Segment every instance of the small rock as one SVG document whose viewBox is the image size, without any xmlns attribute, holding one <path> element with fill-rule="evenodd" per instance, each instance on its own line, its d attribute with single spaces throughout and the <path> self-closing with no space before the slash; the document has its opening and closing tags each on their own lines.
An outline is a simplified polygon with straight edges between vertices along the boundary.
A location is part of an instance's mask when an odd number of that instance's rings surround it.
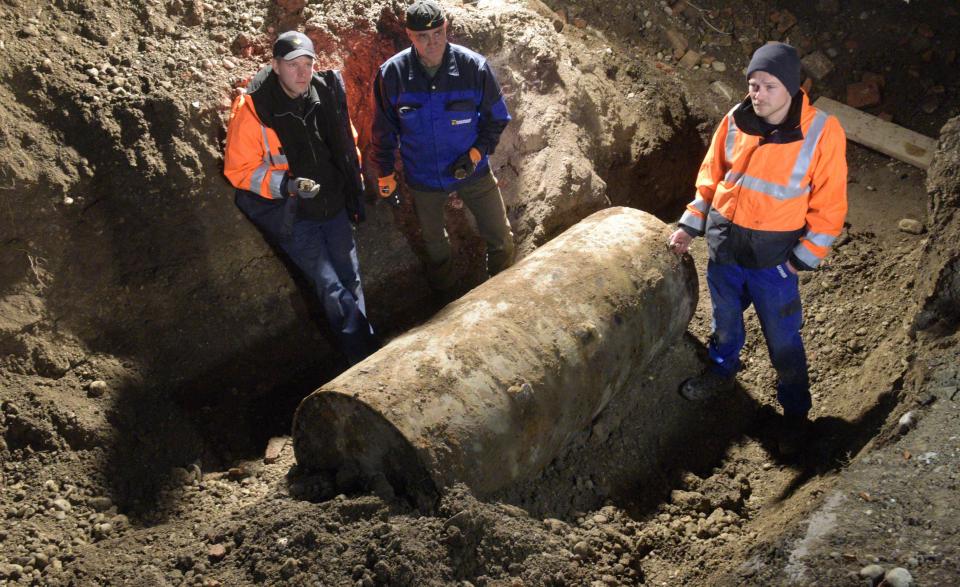
<svg viewBox="0 0 960 587">
<path fill-rule="evenodd" d="M 594 556 L 594 551 L 592 547 L 585 541 L 579 541 L 574 545 L 573 549 L 573 553 L 583 559 L 590 559 Z"/>
<path fill-rule="evenodd" d="M 797 22 L 797 18 L 787 10 L 780 11 L 780 16 L 777 29 L 781 34 L 784 33 L 794 26 Z"/>
<path fill-rule="evenodd" d="M 908 218 L 903 218 L 898 223 L 898 229 L 904 232 L 917 235 L 922 234 L 925 230 L 924 224 L 917 220 Z"/>
<path fill-rule="evenodd" d="M 683 55 L 687 50 L 689 46 L 689 42 L 683 34 L 673 29 L 666 29 L 666 35 L 668 40 L 674 51 Z"/>
<path fill-rule="evenodd" d="M 87 388 L 88 396 L 94 398 L 103 396 L 108 390 L 108 386 L 106 382 L 102 380 L 95 380 L 89 384 Z"/>
<path fill-rule="evenodd" d="M 275 462 L 279 459 L 283 449 L 287 443 L 287 437 L 272 437 L 268 442 L 264 456 L 264 462 L 267 464 L 271 464 Z"/>
<path fill-rule="evenodd" d="M 233 467 L 228 470 L 228 478 L 232 480 L 237 481 L 241 480 L 249 476 L 250 474 L 246 467 Z"/>
<path fill-rule="evenodd" d="M 552 532 L 557 533 L 561 533 L 566 530 L 567 526 L 564 522 L 558 519 L 552 518 L 548 518 L 543 520 L 544 525 Z"/>
<path fill-rule="evenodd" d="M 725 72 L 727 68 L 726 64 L 721 61 L 714 61 L 710 64 L 714 71 L 721 72 Z"/>
<path fill-rule="evenodd" d="M 878 584 L 883 577 L 885 572 L 884 568 L 879 565 L 873 564 L 862 568 L 859 572 L 860 577 L 870 580 L 872 585 Z"/>
<path fill-rule="evenodd" d="M 33 24 L 28 24 L 21 29 L 21 34 L 26 37 L 32 37 L 39 36 L 39 31 L 36 26 L 32 25 Z"/>
<path fill-rule="evenodd" d="M 910 587 L 913 583 L 912 575 L 905 569 L 901 567 L 893 568 L 885 574 L 883 581 L 881 584 L 887 587 Z"/>
<path fill-rule="evenodd" d="M 13 579 L 17 579 L 21 577 L 25 569 L 21 565 L 15 564 L 0 563 L 0 578 Z"/>
<path fill-rule="evenodd" d="M 850 107 L 859 108 L 874 106 L 879 104 L 881 100 L 879 87 L 876 83 L 870 82 L 858 82 L 847 86 L 846 102 Z"/>
<path fill-rule="evenodd" d="M 43 485 L 45 490 L 51 493 L 57 493 L 59 490 L 59 486 L 55 480 L 47 479 Z"/>
<path fill-rule="evenodd" d="M 98 524 L 93 525 L 93 534 L 98 537 L 106 537 L 110 535 L 113 531 L 113 525 L 108 522 Z"/>
<path fill-rule="evenodd" d="M 803 57 L 801 61 L 804 69 L 812 78 L 818 81 L 823 79 L 833 70 L 834 66 L 831 60 L 821 51 L 815 51 Z"/>
<path fill-rule="evenodd" d="M 211 562 L 217 562 L 223 559 L 226 555 L 226 547 L 222 544 L 214 544 L 209 547 L 208 552 L 208 557 Z"/>
<path fill-rule="evenodd" d="M 87 500 L 87 504 L 96 512 L 104 512 L 108 510 L 113 506 L 113 502 L 109 497 L 103 496 L 92 497 Z"/>
<path fill-rule="evenodd" d="M 883 88 L 885 85 L 885 79 L 883 75 L 870 72 L 863 72 L 860 80 L 864 82 L 875 83 L 878 87 Z"/>
<path fill-rule="evenodd" d="M 905 433 L 916 426 L 916 420 L 915 415 L 913 411 L 908 411 L 900 417 L 898 423 L 899 429 L 901 433 Z"/>
<path fill-rule="evenodd" d="M 710 501 L 702 494 L 698 492 L 685 491 L 681 490 L 673 490 L 670 494 L 670 502 L 684 508 L 692 509 L 705 512 L 710 508 Z"/>
<path fill-rule="evenodd" d="M 920 107 L 923 112 L 927 114 L 933 114 L 939 108 L 940 104 L 940 99 L 935 95 L 932 94 L 925 97 L 921 103 Z"/>
<path fill-rule="evenodd" d="M 64 512 L 69 512 L 72 508 L 70 502 L 63 498 L 60 498 L 53 500 L 52 505 L 58 510 Z"/>
<path fill-rule="evenodd" d="M 725 101 L 729 102 L 733 100 L 735 96 L 734 90 L 725 82 L 719 80 L 710 84 L 710 89 L 716 94 L 724 99 Z"/>
<path fill-rule="evenodd" d="M 697 51 L 691 50 L 687 50 L 684 54 L 679 61 L 678 64 L 689 69 L 693 67 L 698 64 L 701 56 Z"/>
<path fill-rule="evenodd" d="M 297 559 L 293 558 L 287 558 L 281 568 L 280 573 L 284 578 L 288 579 L 295 575 L 299 569 L 299 563 Z"/>
</svg>

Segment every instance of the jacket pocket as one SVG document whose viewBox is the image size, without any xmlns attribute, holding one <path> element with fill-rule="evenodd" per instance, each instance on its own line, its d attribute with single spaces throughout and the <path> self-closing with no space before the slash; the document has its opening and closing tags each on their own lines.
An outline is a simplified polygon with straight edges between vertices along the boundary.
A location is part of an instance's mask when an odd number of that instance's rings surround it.
<svg viewBox="0 0 960 587">
<path fill-rule="evenodd" d="M 402 133 L 417 133 L 422 125 L 423 105 L 416 103 L 402 103 L 397 105 L 397 111 L 401 126 Z"/>
<path fill-rule="evenodd" d="M 461 99 L 447 102 L 445 106 L 445 113 L 449 128 L 452 132 L 457 133 L 474 130 L 477 126 L 477 108 L 473 101 L 469 99 Z"/>
</svg>

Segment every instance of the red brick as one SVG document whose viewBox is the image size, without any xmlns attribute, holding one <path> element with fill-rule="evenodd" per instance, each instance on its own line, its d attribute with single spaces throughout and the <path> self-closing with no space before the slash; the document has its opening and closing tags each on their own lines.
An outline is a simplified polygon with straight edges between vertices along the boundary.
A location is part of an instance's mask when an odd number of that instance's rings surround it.
<svg viewBox="0 0 960 587">
<path fill-rule="evenodd" d="M 881 101 L 879 88 L 876 83 L 866 82 L 859 82 L 847 85 L 847 96 L 846 101 L 849 106 L 856 108 L 861 108 L 878 105 Z"/>
</svg>

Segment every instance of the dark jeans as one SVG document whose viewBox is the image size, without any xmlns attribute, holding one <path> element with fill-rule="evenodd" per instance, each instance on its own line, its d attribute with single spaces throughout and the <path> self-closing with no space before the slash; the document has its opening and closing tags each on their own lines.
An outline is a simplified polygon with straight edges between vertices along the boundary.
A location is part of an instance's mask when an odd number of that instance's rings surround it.
<svg viewBox="0 0 960 587">
<path fill-rule="evenodd" d="M 739 266 L 708 262 L 707 277 L 713 309 L 713 335 L 710 340 L 709 351 L 713 371 L 724 376 L 734 376 L 740 367 L 739 354 L 745 342 L 743 312 L 753 303 L 763 331 L 771 361 L 778 374 L 777 398 L 785 413 L 791 415 L 806 415 L 811 406 L 806 356 L 801 336 L 802 314 L 797 275 L 792 273 L 783 265 L 762 269 L 747 269 Z"/>
<path fill-rule="evenodd" d="M 238 207 L 261 231 L 269 241 L 279 247 L 308 278 L 323 306 L 328 322 L 339 340 L 340 348 L 352 365 L 360 361 L 379 347 L 366 316 L 364 296 L 362 291 L 356 247 L 346 211 L 342 211 L 332 219 L 324 221 L 298 219 L 292 223 L 292 235 L 283 236 L 284 202 L 267 200 L 249 192 L 237 191 L 235 200 Z"/>
</svg>

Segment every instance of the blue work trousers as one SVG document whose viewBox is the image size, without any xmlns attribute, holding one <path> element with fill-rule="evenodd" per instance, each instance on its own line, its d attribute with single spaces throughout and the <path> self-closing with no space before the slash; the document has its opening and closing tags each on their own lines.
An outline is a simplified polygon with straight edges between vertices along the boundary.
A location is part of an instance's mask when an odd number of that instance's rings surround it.
<svg viewBox="0 0 960 587">
<path fill-rule="evenodd" d="M 797 275 L 789 271 L 784 264 L 762 269 L 748 269 L 735 265 L 711 263 L 707 266 L 707 279 L 713 307 L 713 332 L 709 346 L 709 355 L 712 362 L 711 370 L 723 376 L 734 376 L 740 368 L 739 354 L 745 342 L 744 311 L 753 304 L 765 337 L 771 361 L 778 374 L 777 398 L 785 414 L 801 416 L 807 414 L 811 407 L 807 362 L 800 331 L 802 323 L 802 312 Z"/>
<path fill-rule="evenodd" d="M 330 220 L 322 221 L 298 218 L 290 226 L 284 227 L 285 201 L 270 201 L 248 192 L 237 191 L 236 204 L 273 244 L 281 249 L 309 280 L 323 306 L 327 320 L 350 364 L 355 364 L 376 350 L 379 346 L 366 316 L 365 303 L 361 283 L 357 250 L 345 209 Z"/>
</svg>

